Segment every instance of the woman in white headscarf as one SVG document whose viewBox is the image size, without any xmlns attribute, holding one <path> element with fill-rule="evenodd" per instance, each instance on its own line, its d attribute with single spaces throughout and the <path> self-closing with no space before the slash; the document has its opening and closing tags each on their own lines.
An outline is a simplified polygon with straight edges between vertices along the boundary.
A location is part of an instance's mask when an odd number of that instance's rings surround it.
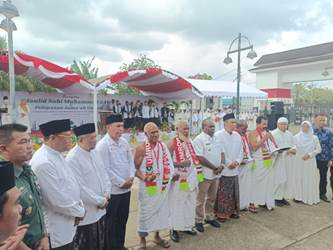
<svg viewBox="0 0 333 250">
<path fill-rule="evenodd" d="M 296 180 L 295 201 L 302 202 L 309 205 L 318 204 L 320 200 L 318 186 L 319 188 L 319 176 L 315 156 L 321 152 L 321 147 L 319 142 L 318 137 L 313 134 L 313 130 L 310 122 L 304 121 L 301 125 L 300 131 L 295 137 L 295 141 L 297 150 L 296 161 Z"/>
</svg>

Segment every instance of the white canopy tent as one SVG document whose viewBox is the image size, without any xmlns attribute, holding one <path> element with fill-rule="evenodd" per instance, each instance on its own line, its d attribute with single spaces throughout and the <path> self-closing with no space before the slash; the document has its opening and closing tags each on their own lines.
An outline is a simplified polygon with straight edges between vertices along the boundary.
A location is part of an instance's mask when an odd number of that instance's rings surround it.
<svg viewBox="0 0 333 250">
<path fill-rule="evenodd" d="M 235 97 L 237 94 L 237 84 L 236 82 L 209 80 L 188 79 L 190 78 L 186 79 L 186 80 L 198 89 L 204 96 L 208 96 L 231 97 Z M 241 83 L 240 86 L 240 97 L 264 98 L 267 98 L 267 93 L 264 92 L 254 87 Z"/>
</svg>

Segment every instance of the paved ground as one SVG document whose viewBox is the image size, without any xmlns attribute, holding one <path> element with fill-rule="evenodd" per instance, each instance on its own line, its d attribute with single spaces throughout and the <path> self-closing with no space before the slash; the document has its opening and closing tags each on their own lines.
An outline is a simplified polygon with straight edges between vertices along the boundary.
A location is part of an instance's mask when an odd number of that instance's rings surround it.
<svg viewBox="0 0 333 250">
<path fill-rule="evenodd" d="M 277 249 L 294 250 L 320 250 L 333 249 L 333 203 L 328 204 L 324 203 L 314 206 L 292 203 L 291 207 L 276 208 L 273 212 L 269 212 L 264 209 L 260 209 L 258 214 L 252 214 L 248 212 L 242 212 L 240 220 L 234 220 L 224 223 L 220 229 L 216 229 L 206 225 L 205 233 L 195 236 L 181 235 L 182 239 L 180 243 L 172 243 L 171 249 L 180 250 L 199 250 L 203 249 L 208 250 L 212 249 L 239 250 L 273 250 Z M 139 240 L 136 232 L 137 226 L 137 188 L 133 188 L 132 197 L 131 210 L 128 225 L 126 244 L 130 249 L 137 249 Z M 148 249 L 162 249 L 150 243 Z M 161 234 L 168 239 L 167 232 Z"/>
</svg>

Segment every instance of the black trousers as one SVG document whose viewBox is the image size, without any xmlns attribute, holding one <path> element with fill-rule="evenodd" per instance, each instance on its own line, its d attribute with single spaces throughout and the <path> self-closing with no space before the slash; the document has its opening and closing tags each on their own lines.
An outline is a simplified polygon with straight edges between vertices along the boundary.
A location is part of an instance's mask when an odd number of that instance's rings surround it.
<svg viewBox="0 0 333 250">
<path fill-rule="evenodd" d="M 129 213 L 130 201 L 131 191 L 126 193 L 122 194 L 111 195 L 110 203 L 107 209 L 106 218 L 106 225 L 105 246 L 105 250 L 119 250 L 123 249 L 125 240 L 126 228 Z"/>
<path fill-rule="evenodd" d="M 140 117 L 135 117 L 133 118 L 132 127 L 135 127 L 136 129 L 140 129 L 141 127 Z"/>
<path fill-rule="evenodd" d="M 150 118 L 142 118 L 142 129 L 143 129 L 145 125 L 149 122 L 150 122 Z"/>
<path fill-rule="evenodd" d="M 124 121 L 124 128 L 126 129 L 130 128 L 131 119 L 129 118 L 125 118 Z"/>
<path fill-rule="evenodd" d="M 329 168 L 330 170 L 330 185 L 333 192 L 333 169 L 327 167 L 328 161 L 321 161 L 317 160 L 317 167 L 319 171 L 320 175 L 320 181 L 319 185 L 320 197 L 325 196 L 327 191 L 327 174 Z"/>
<path fill-rule="evenodd" d="M 105 234 L 105 216 L 103 216 L 100 220 L 94 223 L 87 225 L 78 226 L 76 234 L 74 238 L 74 245 L 76 250 L 103 250 L 104 248 Z"/>
<path fill-rule="evenodd" d="M 53 250 L 74 250 L 74 246 L 73 242 L 68 244 L 67 244 L 63 246 L 54 248 L 51 247 L 50 249 Z"/>
</svg>

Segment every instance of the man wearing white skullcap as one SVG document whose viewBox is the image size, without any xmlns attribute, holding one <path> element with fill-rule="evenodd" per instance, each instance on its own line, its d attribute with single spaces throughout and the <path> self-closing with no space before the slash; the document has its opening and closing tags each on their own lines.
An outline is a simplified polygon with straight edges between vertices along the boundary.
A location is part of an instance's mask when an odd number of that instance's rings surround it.
<svg viewBox="0 0 333 250">
<path fill-rule="evenodd" d="M 278 154 L 274 165 L 274 174 L 275 178 L 274 185 L 274 195 L 276 206 L 291 205 L 286 199 L 293 199 L 295 190 L 295 180 L 296 176 L 295 171 L 295 156 L 296 152 L 294 139 L 292 133 L 288 131 L 288 119 L 284 117 L 280 117 L 277 122 L 277 128 L 272 133 L 278 147 L 281 149 Z"/>
</svg>

